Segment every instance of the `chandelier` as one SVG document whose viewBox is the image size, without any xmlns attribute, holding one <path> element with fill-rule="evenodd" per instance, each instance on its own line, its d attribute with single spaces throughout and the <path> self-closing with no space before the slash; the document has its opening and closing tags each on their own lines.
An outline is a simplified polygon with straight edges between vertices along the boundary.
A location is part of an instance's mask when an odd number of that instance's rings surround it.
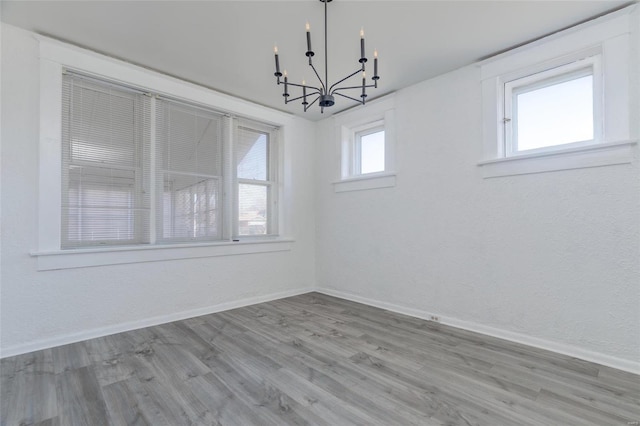
<svg viewBox="0 0 640 426">
<path fill-rule="evenodd" d="M 275 61 L 275 75 L 278 85 L 284 84 L 283 95 L 286 104 L 302 99 L 302 103 L 305 112 L 317 101 L 323 114 L 325 108 L 335 105 L 335 95 L 352 100 L 364 105 L 367 96 L 366 88 L 377 88 L 379 78 L 378 71 L 378 54 L 376 49 L 374 53 L 374 70 L 372 78 L 374 84 L 367 84 L 365 65 L 368 60 L 365 55 L 364 29 L 360 29 L 360 68 L 354 72 L 329 86 L 328 73 L 327 18 L 327 4 L 333 0 L 320 0 L 324 5 L 324 53 L 325 77 L 323 81 L 312 61 L 315 54 L 311 46 L 310 24 L 306 22 L 306 34 L 307 48 L 306 55 L 308 59 L 308 64 L 313 70 L 320 84 L 320 87 L 309 85 L 303 80 L 301 84 L 289 82 L 287 71 L 281 73 L 277 46 L 274 47 Z M 345 82 L 360 73 L 362 74 L 362 85 L 350 85 Z M 291 99 L 289 91 L 290 86 L 302 89 L 302 95 Z M 361 90 L 360 99 L 341 93 L 350 90 Z M 312 102 L 308 102 L 308 98 L 315 97 Z M 339 85 L 345 83 L 344 87 Z"/>
</svg>

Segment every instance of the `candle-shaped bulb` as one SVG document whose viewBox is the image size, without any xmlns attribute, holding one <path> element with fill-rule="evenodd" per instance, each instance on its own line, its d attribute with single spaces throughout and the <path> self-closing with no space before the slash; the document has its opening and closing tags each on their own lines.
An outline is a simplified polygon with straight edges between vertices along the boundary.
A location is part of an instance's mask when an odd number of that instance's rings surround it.
<svg viewBox="0 0 640 426">
<path fill-rule="evenodd" d="M 360 37 L 363 38 L 364 38 L 364 30 L 365 29 L 361 28 L 360 33 Z"/>
<path fill-rule="evenodd" d="M 276 71 L 274 75 L 278 77 L 278 80 L 281 75 L 280 72 L 280 67 L 278 54 L 278 50 L 277 45 L 274 45 L 274 51 L 275 63 Z"/>
<path fill-rule="evenodd" d="M 288 75 L 286 70 L 284 70 L 284 77 L 286 78 Z"/>
<path fill-rule="evenodd" d="M 377 86 L 377 80 L 379 79 L 378 72 L 378 52 L 376 48 L 374 51 L 374 70 L 373 79 Z"/>
<path fill-rule="evenodd" d="M 366 73 L 364 70 L 362 73 L 362 78 L 365 79 L 366 77 Z M 286 71 L 285 74 L 286 76 Z"/>
<path fill-rule="evenodd" d="M 307 20 L 305 27 L 306 31 L 309 32 L 310 30 L 310 25 L 308 21 Z"/>
<path fill-rule="evenodd" d="M 307 48 L 307 52 L 312 52 L 311 42 L 310 31 L 310 26 L 309 22 L 306 22 L 306 32 Z M 314 55 L 309 54 L 312 56 Z"/>
<path fill-rule="evenodd" d="M 302 85 L 305 86 L 306 84 L 305 80 L 302 80 Z"/>
</svg>

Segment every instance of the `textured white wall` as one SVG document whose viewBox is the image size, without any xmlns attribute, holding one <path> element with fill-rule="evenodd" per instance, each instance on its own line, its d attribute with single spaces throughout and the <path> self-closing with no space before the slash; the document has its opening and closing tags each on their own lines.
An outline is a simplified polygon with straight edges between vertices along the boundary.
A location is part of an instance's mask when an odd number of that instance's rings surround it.
<svg viewBox="0 0 640 426">
<path fill-rule="evenodd" d="M 39 76 L 38 44 L 30 34 L 7 25 L 2 25 L 2 209 L 0 336 L 3 353 L 9 353 L 67 340 L 107 332 L 150 321 L 158 321 L 184 312 L 205 311 L 209 308 L 249 299 L 300 291 L 314 286 L 314 223 L 313 196 L 310 190 L 313 184 L 314 123 L 297 118 L 294 125 L 285 130 L 291 134 L 291 170 L 286 183 L 295 201 L 288 214 L 294 218 L 294 242 L 292 251 L 132 264 L 37 272 L 36 261 L 27 253 L 37 248 L 38 216 Z"/>
<path fill-rule="evenodd" d="M 482 157 L 482 121 L 480 68 L 473 65 L 396 92 L 397 166 L 397 185 L 393 188 L 334 193 L 331 183 L 339 178 L 332 164 L 339 164 L 339 152 L 332 118 L 319 123 L 316 190 L 317 226 L 317 286 L 341 295 L 407 312 L 438 315 L 450 323 L 629 368 L 638 368 L 640 357 L 640 176 L 636 149 L 632 164 L 483 179 L 477 163 Z M 633 97 L 633 126 L 638 126 L 637 90 Z"/>
</svg>

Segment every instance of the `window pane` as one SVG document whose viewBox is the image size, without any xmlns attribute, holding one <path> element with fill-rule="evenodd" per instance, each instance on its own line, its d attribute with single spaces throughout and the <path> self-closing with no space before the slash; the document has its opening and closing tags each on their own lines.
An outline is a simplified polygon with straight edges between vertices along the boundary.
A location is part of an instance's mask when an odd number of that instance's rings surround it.
<svg viewBox="0 0 640 426">
<path fill-rule="evenodd" d="M 360 165 L 361 163 L 360 172 L 363 174 L 384 171 L 385 169 L 385 130 L 365 135 L 360 137 Z"/>
<path fill-rule="evenodd" d="M 516 95 L 515 99 L 517 111 L 517 150 L 521 151 L 594 139 L 593 106 L 593 75 L 582 77 L 537 89 Z"/>
<path fill-rule="evenodd" d="M 217 204 L 219 189 L 217 179 L 199 177 L 172 173 L 167 173 L 164 179 L 164 190 L 162 200 L 162 238 L 169 239 L 191 240 L 198 239 L 215 239 L 219 235 L 218 218 L 218 208 Z"/>
<path fill-rule="evenodd" d="M 267 219 L 268 187 L 264 185 L 239 184 L 239 210 L 238 227 L 239 235 L 263 235 L 267 234 Z"/>
<path fill-rule="evenodd" d="M 66 218 L 66 238 L 68 246 L 106 244 L 106 240 L 127 241 L 136 239 L 135 230 L 136 216 L 143 213 L 135 210 L 136 179 L 134 171 L 118 170 L 105 168 L 83 167 L 72 166 L 69 171 L 69 179 L 65 203 L 63 203 L 63 214 Z"/>
<path fill-rule="evenodd" d="M 158 120 L 161 143 L 159 153 L 162 160 L 162 167 L 167 170 L 194 173 L 204 175 L 221 175 L 221 124 L 219 116 L 200 109 L 179 104 L 175 104 L 170 101 L 163 100 L 160 104 L 161 111 Z"/>
<path fill-rule="evenodd" d="M 236 145 L 237 170 L 238 178 L 244 179 L 263 180 L 267 180 L 267 165 L 268 163 L 267 134 L 244 128 L 240 128 L 238 132 L 238 141 Z"/>
</svg>

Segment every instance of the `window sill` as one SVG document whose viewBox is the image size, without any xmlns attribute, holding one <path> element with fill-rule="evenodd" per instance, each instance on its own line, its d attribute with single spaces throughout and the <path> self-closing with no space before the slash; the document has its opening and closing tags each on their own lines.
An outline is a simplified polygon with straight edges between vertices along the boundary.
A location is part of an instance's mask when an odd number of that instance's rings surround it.
<svg viewBox="0 0 640 426">
<path fill-rule="evenodd" d="M 381 188 L 394 187 L 396 183 L 396 173 L 383 172 L 381 173 L 372 173 L 372 174 L 350 177 L 339 181 L 333 182 L 335 192 L 343 192 L 361 190 L 376 189 Z"/>
<path fill-rule="evenodd" d="M 175 244 L 170 245 L 103 247 L 97 248 L 30 252 L 31 257 L 37 257 L 37 270 L 40 271 L 135 263 L 211 257 L 283 251 L 290 251 L 294 240 L 286 238 L 267 238 L 261 239 L 249 239 L 245 241 L 232 242 L 228 241 L 211 243 Z"/>
<path fill-rule="evenodd" d="M 575 169 L 606 166 L 611 165 L 627 164 L 632 162 L 634 158 L 634 147 L 638 142 L 634 140 L 598 144 L 538 153 L 526 154 L 504 158 L 500 158 L 482 161 L 477 164 L 482 168 L 483 178 L 489 178 Z"/>
</svg>

